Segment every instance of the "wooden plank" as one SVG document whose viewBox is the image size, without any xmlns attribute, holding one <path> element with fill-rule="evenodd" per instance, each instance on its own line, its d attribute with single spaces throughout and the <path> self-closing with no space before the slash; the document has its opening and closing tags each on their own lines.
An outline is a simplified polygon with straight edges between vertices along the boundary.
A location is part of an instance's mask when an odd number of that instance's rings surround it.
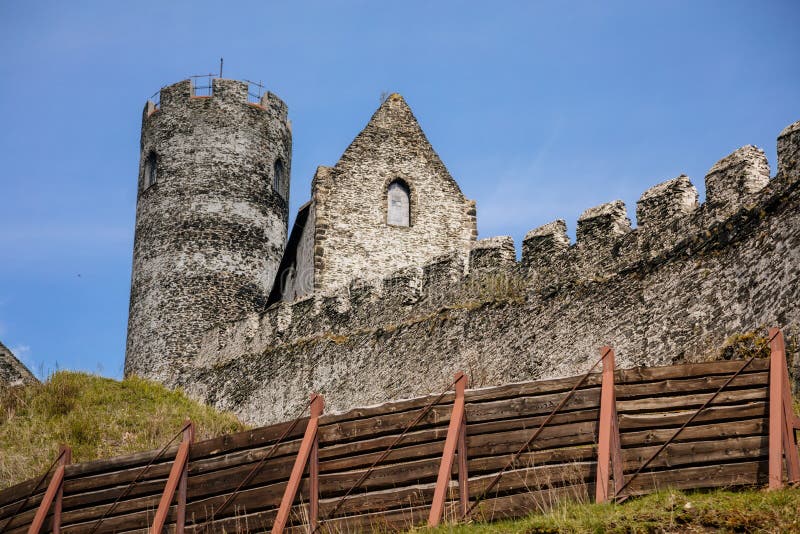
<svg viewBox="0 0 800 534">
<path fill-rule="evenodd" d="M 736 461 L 762 458 L 767 455 L 767 435 L 737 437 L 720 440 L 673 442 L 663 452 L 651 462 L 650 467 L 655 469 L 694 465 L 699 463 Z M 516 465 L 529 467 L 552 463 L 565 464 L 577 462 L 591 462 L 596 456 L 596 449 L 592 447 L 578 447 L 571 449 L 556 449 L 545 451 L 537 451 L 521 454 Z M 626 449 L 622 453 L 622 465 L 625 472 L 634 472 L 659 446 L 653 445 Z M 498 471 L 511 460 L 512 454 L 469 460 L 470 473 L 490 474 Z"/>
<path fill-rule="evenodd" d="M 617 384 L 616 392 L 618 400 L 629 400 L 643 397 L 666 396 L 672 396 L 688 394 L 699 394 L 705 392 L 713 393 L 728 380 L 729 374 L 719 376 L 696 377 L 684 379 L 671 379 L 654 382 L 630 384 Z M 726 388 L 727 391 L 746 388 L 768 387 L 769 372 L 754 372 L 741 374 L 734 378 Z"/>
<path fill-rule="evenodd" d="M 749 420 L 737 421 L 715 424 L 713 423 L 686 427 L 675 440 L 676 442 L 699 441 L 747 436 L 762 435 L 766 433 L 768 420 L 762 419 L 751 419 Z M 625 448 L 663 443 L 673 435 L 676 430 L 670 429 L 662 429 L 627 432 L 621 433 L 621 443 L 624 455 Z"/>
<path fill-rule="evenodd" d="M 743 364 L 745 360 L 712 361 L 699 363 L 673 365 L 657 367 L 641 367 L 626 369 L 618 371 L 618 382 L 627 384 L 693 377 L 702 377 L 720 375 L 730 375 L 736 372 Z M 745 369 L 745 373 L 766 371 L 769 367 L 768 359 L 756 359 Z"/>
<path fill-rule="evenodd" d="M 376 415 L 369 418 L 320 427 L 320 442 L 324 448 L 331 444 L 363 440 L 365 436 L 372 438 L 385 434 L 399 433 L 415 418 L 419 411 L 414 411 L 380 415 Z M 466 416 L 470 423 L 537 415 L 549 414 L 566 393 L 560 392 L 466 405 Z M 579 390 L 565 407 L 565 411 L 599 407 L 599 387 Z M 436 405 L 414 429 L 421 429 L 431 426 L 443 426 L 449 423 L 451 408 L 446 405 Z"/>
<path fill-rule="evenodd" d="M 498 400 L 523 396 L 537 396 L 568 391 L 581 379 L 582 375 L 568 377 L 535 381 L 529 381 L 469 390 L 465 391 L 465 399 L 468 404 L 489 400 Z M 405 399 L 372 406 L 354 409 L 341 414 L 327 415 L 320 420 L 321 427 L 340 422 L 368 418 L 378 415 L 394 414 L 419 409 L 436 399 L 437 393 L 425 396 L 409 399 Z M 455 392 L 446 394 L 439 402 L 437 406 L 446 406 L 451 405 L 455 397 Z M 599 386 L 600 381 L 600 374 L 596 373 L 587 379 L 586 388 Z"/>
<path fill-rule="evenodd" d="M 631 482 L 626 490 L 632 495 L 641 495 L 668 488 L 681 490 L 705 488 L 747 486 L 762 484 L 767 481 L 768 467 L 768 461 L 751 461 L 717 465 L 692 467 L 672 470 L 668 471 L 644 472 Z"/>
<path fill-rule="evenodd" d="M 765 434 L 755 436 L 735 437 L 719 440 L 680 442 L 674 442 L 668 445 L 663 452 L 651 461 L 647 469 L 655 470 L 701 464 L 718 464 L 741 460 L 765 459 L 768 455 L 768 438 Z M 641 465 L 658 449 L 659 445 L 648 446 L 624 449 L 622 453 L 624 473 L 632 473 Z"/>
<path fill-rule="evenodd" d="M 619 414 L 620 432 L 635 430 L 678 427 L 684 423 L 694 414 L 696 410 L 682 410 L 673 412 L 637 413 Z M 766 418 L 768 414 L 768 404 L 762 400 L 741 404 L 725 406 L 711 406 L 706 409 L 694 419 L 693 424 L 732 421 L 753 418 Z"/>
<path fill-rule="evenodd" d="M 542 490 L 534 490 L 486 499 L 478 505 L 472 516 L 475 521 L 493 521 L 526 517 L 533 513 L 545 513 L 564 504 L 572 502 L 579 502 L 586 503 L 590 502 L 590 484 L 583 483 Z"/>
<path fill-rule="evenodd" d="M 631 413 L 675 411 L 695 407 L 699 408 L 708 400 L 712 393 L 703 393 L 701 394 L 690 394 L 674 397 L 660 397 L 618 401 L 617 406 L 619 414 Z M 733 391 L 722 391 L 716 398 L 711 406 L 715 406 L 756 401 L 766 400 L 768 396 L 767 388 L 757 388 Z"/>
</svg>

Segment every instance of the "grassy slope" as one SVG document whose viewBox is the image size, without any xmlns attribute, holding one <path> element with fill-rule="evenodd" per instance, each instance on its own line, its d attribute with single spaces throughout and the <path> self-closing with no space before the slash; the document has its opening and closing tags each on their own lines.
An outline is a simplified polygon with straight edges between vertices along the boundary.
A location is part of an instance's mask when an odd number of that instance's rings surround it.
<svg viewBox="0 0 800 534">
<path fill-rule="evenodd" d="M 415 529 L 414 534 L 537 534 L 562 533 L 671 533 L 746 532 L 783 533 L 800 532 L 800 488 L 777 491 L 751 490 L 734 492 L 722 490 L 688 493 L 673 491 L 666 491 L 630 501 L 620 505 L 569 504 L 543 515 L 535 515 L 522 520 L 491 523 L 479 523 L 456 526 L 447 525 L 436 529 Z"/>
<path fill-rule="evenodd" d="M 83 461 L 161 447 L 175 435 L 187 417 L 196 423 L 196 439 L 204 439 L 217 435 L 241 430 L 245 427 L 231 414 L 221 413 L 188 399 L 184 394 L 168 390 L 158 384 L 135 378 L 118 381 L 88 374 L 62 371 L 54 374 L 44 383 L 0 391 L 0 489 L 42 474 L 57 455 L 59 444 L 64 443 L 72 447 L 74 463 Z"/>
</svg>

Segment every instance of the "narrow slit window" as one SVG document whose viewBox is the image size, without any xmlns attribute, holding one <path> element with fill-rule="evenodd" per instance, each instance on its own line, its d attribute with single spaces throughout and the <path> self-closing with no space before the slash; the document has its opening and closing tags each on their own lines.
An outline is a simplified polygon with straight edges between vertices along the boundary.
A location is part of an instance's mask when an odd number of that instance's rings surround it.
<svg viewBox="0 0 800 534">
<path fill-rule="evenodd" d="M 157 182 L 157 174 L 158 158 L 155 152 L 151 151 L 148 155 L 145 162 L 144 179 L 144 189 L 148 188 Z"/>
<path fill-rule="evenodd" d="M 408 187 L 403 181 L 397 180 L 389 184 L 388 193 L 388 209 L 387 224 L 397 226 L 410 226 L 410 192 Z"/>
<path fill-rule="evenodd" d="M 284 165 L 281 159 L 276 159 L 274 163 L 273 175 L 274 177 L 274 190 L 278 192 L 283 198 L 286 198 L 285 183 L 285 172 Z"/>
</svg>

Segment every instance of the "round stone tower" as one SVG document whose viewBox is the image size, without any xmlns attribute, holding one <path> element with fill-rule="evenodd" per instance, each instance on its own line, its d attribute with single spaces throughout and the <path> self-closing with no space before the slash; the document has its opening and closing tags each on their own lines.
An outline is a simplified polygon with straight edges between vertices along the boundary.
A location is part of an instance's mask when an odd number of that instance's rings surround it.
<svg viewBox="0 0 800 534">
<path fill-rule="evenodd" d="M 180 384 L 181 368 L 196 355 L 204 330 L 264 307 L 285 248 L 288 220 L 289 179 L 291 164 L 291 132 L 285 103 L 269 92 L 257 103 L 248 102 L 248 83 L 225 79 L 213 79 L 211 96 L 196 96 L 190 79 L 161 89 L 159 106 L 148 100 L 142 119 L 135 237 L 125 367 L 125 375 L 136 374 L 170 385 Z"/>
</svg>

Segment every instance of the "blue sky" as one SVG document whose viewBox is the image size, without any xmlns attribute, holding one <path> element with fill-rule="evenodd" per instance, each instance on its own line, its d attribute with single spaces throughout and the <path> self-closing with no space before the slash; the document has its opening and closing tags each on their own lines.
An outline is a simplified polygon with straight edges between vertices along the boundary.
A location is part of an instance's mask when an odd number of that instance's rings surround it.
<svg viewBox="0 0 800 534">
<path fill-rule="evenodd" d="M 702 1 L 612 2 L 261 2 L 0 2 L 0 112 L 4 122 L 0 135 L 0 338 L 40 375 L 58 368 L 81 369 L 119 378 L 122 371 L 129 290 L 141 111 L 147 97 L 163 86 L 191 75 L 215 71 L 223 55 L 226 77 L 261 80 L 288 103 L 294 134 L 291 210 L 308 200 L 310 179 L 317 164 L 332 165 L 373 113 L 382 92 L 401 92 L 412 107 L 428 137 L 468 197 L 477 200 L 480 236 L 513 235 L 518 247 L 526 231 L 556 218 L 565 218 L 572 234 L 578 214 L 588 207 L 619 198 L 625 201 L 632 219 L 639 194 L 654 184 L 686 172 L 703 195 L 703 175 L 717 160 L 746 143 L 763 147 L 775 169 L 775 138 L 783 127 L 800 118 L 800 2 Z"/>
</svg>

